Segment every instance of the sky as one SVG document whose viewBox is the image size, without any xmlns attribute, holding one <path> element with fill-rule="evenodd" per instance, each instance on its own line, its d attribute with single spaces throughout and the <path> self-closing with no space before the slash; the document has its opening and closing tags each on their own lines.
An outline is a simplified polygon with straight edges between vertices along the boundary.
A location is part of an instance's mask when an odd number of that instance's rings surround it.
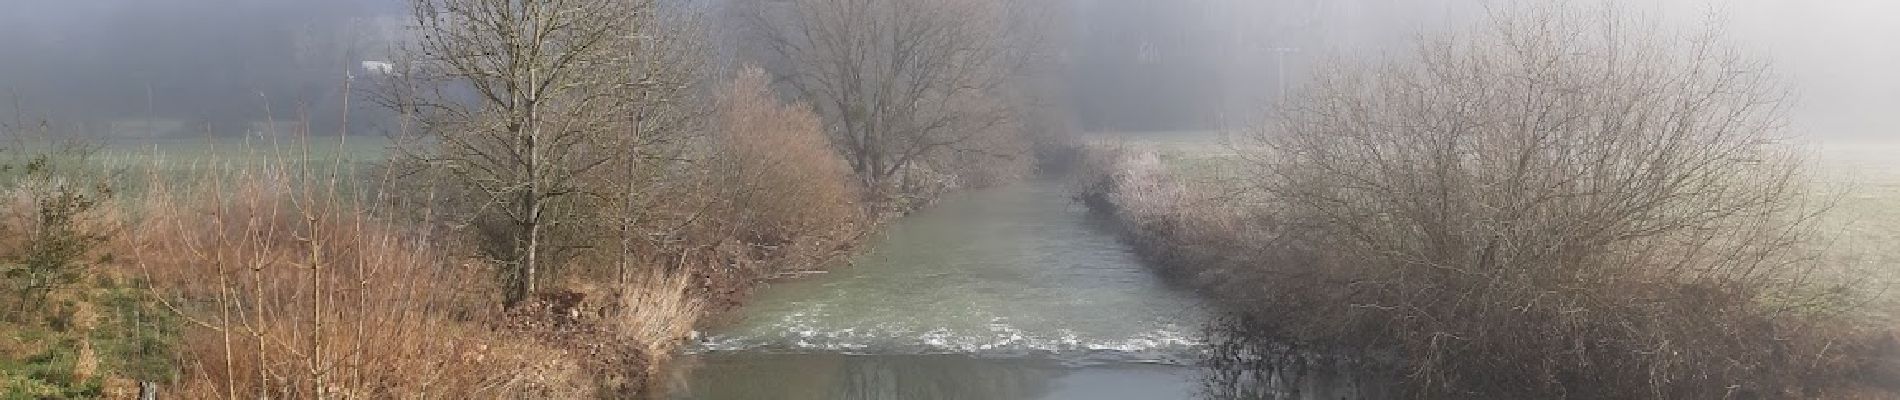
<svg viewBox="0 0 1900 400">
<path fill-rule="evenodd" d="M 1900 0 L 1836 0 L 1814 1 L 1778 0 L 1732 0 L 1715 5 L 1717 18 L 1727 21 L 1733 45 L 1771 60 L 1776 71 L 1793 89 L 1797 101 L 1793 116 L 1795 127 L 1817 136 L 1862 139 L 1900 140 Z M 1693 17 L 1698 4 L 1672 4 L 1671 14 Z M 1708 5 L 1702 4 L 1703 15 L 1708 15 Z"/>
<path fill-rule="evenodd" d="M 178 134 L 201 134 L 200 125 L 222 125 L 216 129 L 229 132 L 271 114 L 278 118 L 295 118 L 298 112 L 331 115 L 339 108 L 345 67 L 379 49 L 370 39 L 375 16 L 396 10 L 370 7 L 362 0 L 245 0 L 0 0 L 0 99 L 7 115 L 69 122 L 100 122 L 96 125 L 148 119 L 177 122 Z"/>
<path fill-rule="evenodd" d="M 1098 130 L 1164 130 L 1237 123 L 1277 96 L 1279 76 L 1284 70 L 1289 86 L 1296 86 L 1307 69 L 1330 57 L 1365 58 L 1392 57 L 1417 36 L 1465 28 L 1480 21 L 1486 9 L 1507 2 L 1472 0 L 1184 0 L 1165 2 L 1142 0 L 1074 0 L 1086 22 L 1100 25 L 1085 34 L 1094 51 L 1128 54 L 1155 52 L 1145 47 L 1185 35 L 1184 49 L 1162 49 L 1159 65 L 1141 66 L 1139 56 L 1122 57 L 1138 61 L 1090 65 L 1113 57 L 1085 57 L 1076 82 L 1086 125 Z M 1790 117 L 1793 133 L 1822 139 L 1900 140 L 1900 0 L 1680 0 L 1646 1 L 1624 0 L 1615 5 L 1644 18 L 1653 18 L 1684 35 L 1715 23 L 1726 33 L 1725 42 L 1749 56 L 1769 60 L 1776 75 L 1794 95 Z M 1219 110 L 1185 115 L 1152 115 L 1172 105 Z M 1148 79 L 1128 79 L 1135 74 L 1116 72 L 1132 68 Z M 1132 118 L 1160 118 L 1156 121 L 1120 121 Z M 1156 88 L 1194 88 L 1179 92 Z"/>
<path fill-rule="evenodd" d="M 384 39 L 406 9 L 401 0 L 0 0 L 0 93 L 8 110 L 27 109 L 62 118 L 114 121 L 149 118 L 241 125 L 262 115 L 261 100 L 269 100 L 281 118 L 299 108 L 316 114 L 333 113 L 348 67 L 388 49 Z M 1388 55 L 1416 35 L 1470 24 L 1485 6 L 1508 0 L 1024 0 L 1068 2 L 1070 33 L 1065 51 L 1073 107 L 1081 124 L 1091 130 L 1191 130 L 1216 128 L 1256 113 L 1279 92 L 1283 80 L 1294 86 L 1316 60 L 1342 54 L 1356 57 Z M 1900 0 L 1624 0 L 1622 7 L 1656 14 L 1678 26 L 1692 26 L 1715 16 L 1727 26 L 1731 44 L 1771 61 L 1796 95 L 1794 129 L 1823 138 L 1900 139 L 1900 29 Z"/>
</svg>

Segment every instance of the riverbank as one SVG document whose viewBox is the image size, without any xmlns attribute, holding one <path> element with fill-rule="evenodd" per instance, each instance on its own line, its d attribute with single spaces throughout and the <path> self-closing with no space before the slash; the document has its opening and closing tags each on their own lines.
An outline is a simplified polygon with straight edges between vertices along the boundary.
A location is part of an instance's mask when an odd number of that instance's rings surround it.
<svg viewBox="0 0 1900 400">
<path fill-rule="evenodd" d="M 1169 163 L 1160 152 L 1143 145 L 1122 143 L 1094 143 L 1080 147 L 1077 167 L 1072 178 L 1075 197 L 1093 211 L 1114 221 L 1115 227 L 1143 258 L 1159 272 L 1205 292 L 1219 304 L 1226 307 L 1238 306 L 1254 296 L 1252 277 L 1237 274 L 1237 266 L 1257 261 L 1248 257 L 1250 242 L 1244 239 L 1248 232 L 1258 232 L 1266 227 L 1249 225 L 1244 199 L 1233 197 L 1243 195 L 1216 165 L 1222 165 L 1222 160 L 1193 160 Z M 1188 176 L 1178 172 L 1192 167 L 1199 175 Z"/>
<path fill-rule="evenodd" d="M 1418 388 L 1418 378 L 1447 372 L 1419 370 L 1421 365 L 1440 364 L 1444 361 L 1422 362 L 1417 357 L 1433 354 L 1406 346 L 1402 321 L 1383 319 L 1377 310 L 1351 306 L 1357 304 L 1378 305 L 1352 288 L 1309 279 L 1316 274 L 1338 276 L 1339 272 L 1312 271 L 1303 267 L 1318 264 L 1317 254 L 1286 246 L 1286 235 L 1299 233 L 1277 224 L 1270 199 L 1244 189 L 1239 158 L 1169 153 L 1140 145 L 1098 144 L 1086 147 L 1076 186 L 1078 199 L 1117 222 L 1124 237 L 1155 269 L 1201 290 L 1215 303 L 1245 316 L 1235 331 L 1246 340 L 1291 358 L 1274 360 L 1254 354 L 1236 362 L 1259 369 L 1255 378 L 1316 365 L 1354 369 L 1376 381 L 1397 382 L 1398 393 L 1420 394 L 1448 390 L 1471 396 L 1523 389 L 1475 386 L 1441 386 L 1430 390 Z M 1800 317 L 1790 317 L 1817 325 L 1779 325 L 1791 320 L 1765 322 L 1774 333 L 1720 334 L 1741 341 L 1800 353 L 1803 339 L 1830 338 L 1829 346 L 1797 366 L 1770 367 L 1771 362 L 1757 363 L 1755 368 L 1776 368 L 1775 381 L 1750 379 L 1757 395 L 1769 397 L 1888 398 L 1894 376 L 1892 366 L 1896 349 L 1891 330 L 1858 322 L 1859 318 Z M 1629 355 L 1626 360 L 1578 365 L 1560 361 L 1549 364 L 1549 383 L 1561 388 L 1612 375 L 1612 365 L 1642 365 L 1641 356 Z M 1725 381 L 1756 374 L 1742 371 L 1724 370 L 1697 378 L 1679 375 L 1657 384 L 1658 390 L 1677 391 L 1702 380 Z M 1461 351 L 1457 357 L 1504 360 L 1514 349 L 1494 346 Z M 1563 358 L 1614 360 L 1626 357 L 1606 348 L 1591 346 Z M 1699 326 L 1703 311 L 1675 317 L 1685 327 Z M 1519 326 L 1494 325 L 1492 330 L 1531 332 L 1540 322 Z M 1490 323 L 1476 315 L 1445 316 L 1479 326 Z M 1603 347 L 1620 340 L 1618 334 L 1604 332 L 1596 339 Z M 1715 356 L 1741 349 L 1718 346 L 1695 351 L 1713 351 Z M 1448 335 L 1444 347 L 1474 338 Z M 1334 357 L 1327 354 L 1380 354 L 1376 357 Z M 1524 368 L 1522 361 L 1500 364 Z M 1598 350 L 1611 353 L 1586 356 Z"/>
<path fill-rule="evenodd" d="M 0 179 L 7 202 L 0 209 L 0 243 L 0 272 L 9 278 L 1 290 L 0 393 L 45 397 L 130 397 L 151 388 L 165 397 L 316 397 L 574 398 L 663 396 L 678 348 L 695 332 L 750 303 L 768 282 L 823 269 L 859 251 L 885 224 L 970 185 L 1001 184 L 1015 176 L 991 170 L 1028 161 L 996 162 L 967 178 L 955 169 L 911 167 L 888 190 L 866 190 L 829 143 L 817 117 L 801 105 L 777 101 L 758 78 L 724 92 L 706 137 L 677 144 L 692 159 L 660 158 L 574 177 L 587 192 L 550 205 L 544 265 L 531 290 L 520 291 L 518 260 L 507 258 L 514 230 L 495 205 L 509 197 L 454 184 L 453 171 L 425 161 L 435 142 L 308 136 L 263 140 L 235 137 L 136 143 L 51 143 L 0 152 Z M 48 133 L 69 128 L 48 123 Z"/>
<path fill-rule="evenodd" d="M 800 119 L 788 105 L 766 104 L 727 114 L 737 136 L 714 139 L 701 162 L 715 165 L 636 184 L 649 185 L 635 218 L 588 218 L 589 230 L 563 239 L 590 249 L 570 254 L 532 296 L 507 308 L 498 261 L 480 256 L 481 232 L 470 227 L 470 208 L 483 205 L 389 160 L 395 142 L 349 138 L 349 150 L 327 151 L 344 138 L 332 137 L 263 142 L 234 137 L 164 143 L 58 143 L 0 153 L 7 201 L 0 209 L 0 228 L 12 233 L 0 240 L 0 269 L 9 279 L 0 294 L 0 335 L 0 392 L 45 397 L 132 397 L 144 382 L 165 397 L 314 396 L 493 398 L 530 397 L 569 398 L 663 395 L 663 377 L 678 346 L 703 322 L 740 307 L 768 279 L 823 267 L 854 252 L 883 223 L 904 211 L 929 203 L 915 196 L 903 207 L 867 207 L 813 120 Z"/>
</svg>

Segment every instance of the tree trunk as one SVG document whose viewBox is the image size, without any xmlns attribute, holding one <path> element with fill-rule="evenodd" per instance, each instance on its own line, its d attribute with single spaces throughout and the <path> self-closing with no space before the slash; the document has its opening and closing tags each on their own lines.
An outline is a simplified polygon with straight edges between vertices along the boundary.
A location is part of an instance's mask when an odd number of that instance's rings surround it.
<svg viewBox="0 0 1900 400">
<path fill-rule="evenodd" d="M 542 193 L 544 189 L 539 167 L 542 163 L 539 143 L 540 133 L 537 111 L 533 100 L 529 100 L 527 123 L 528 127 L 526 140 L 528 189 L 525 194 L 526 222 L 523 227 L 527 241 L 524 249 L 518 249 L 523 253 L 518 298 L 525 300 L 536 291 L 536 282 L 539 269 L 539 254 L 542 249 L 540 238 L 543 226 L 542 213 L 545 207 Z"/>
</svg>

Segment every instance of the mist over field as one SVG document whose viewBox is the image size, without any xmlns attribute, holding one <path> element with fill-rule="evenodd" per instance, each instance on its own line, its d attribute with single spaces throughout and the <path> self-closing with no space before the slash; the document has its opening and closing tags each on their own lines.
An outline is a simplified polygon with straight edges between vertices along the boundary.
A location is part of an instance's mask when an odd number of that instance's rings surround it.
<svg viewBox="0 0 1900 400">
<path fill-rule="evenodd" d="M 1767 0 L 1742 0 L 1693 6 L 1666 2 L 1666 12 L 1678 21 L 1714 20 L 1722 24 L 1733 45 L 1768 59 L 1794 95 L 1793 121 L 1795 130 L 1822 139 L 1843 139 L 1851 141 L 1900 141 L 1900 120 L 1893 118 L 1893 110 L 1900 110 L 1900 73 L 1900 47 L 1891 38 L 1900 37 L 1900 24 L 1893 24 L 1892 16 L 1900 13 L 1900 3 L 1866 0 L 1812 2 Z"/>
<path fill-rule="evenodd" d="M 282 1 L 111 0 L 107 1 L 14 1 L 0 4 L 0 39 L 0 96 L 5 96 L 9 116 L 16 110 L 66 121 L 123 122 L 150 119 L 165 121 L 161 135 L 204 134 L 203 124 L 235 125 L 265 117 L 263 103 L 270 102 L 277 117 L 294 117 L 300 107 L 313 114 L 334 115 L 348 67 L 359 60 L 387 58 L 387 36 L 397 28 L 399 2 L 339 1 Z"/>
<path fill-rule="evenodd" d="M 1240 124 L 1278 92 L 1279 59 L 1284 57 L 1286 81 L 1295 87 L 1311 69 L 1333 58 L 1391 57 L 1401 55 L 1415 38 L 1465 26 L 1484 16 L 1492 2 L 1448 0 L 1408 1 L 1382 0 L 1304 1 L 1204 0 L 1169 2 L 1130 0 L 1074 0 L 1081 39 L 1071 50 L 1078 112 L 1091 128 L 1122 131 L 1187 130 L 1217 126 L 1224 118 Z M 1799 132 L 1827 139 L 1886 140 L 1900 138 L 1900 124 L 1889 117 L 1900 102 L 1900 46 L 1891 41 L 1900 35 L 1900 25 L 1891 22 L 1900 4 L 1876 0 L 1823 1 L 1769 0 L 1715 1 L 1673 0 L 1657 2 L 1614 1 L 1626 11 L 1691 36 L 1708 26 L 1718 27 L 1726 43 L 1770 62 L 1795 96 L 1794 122 Z"/>
<path fill-rule="evenodd" d="M 363 74 L 358 61 L 388 59 L 408 6 L 393 0 L 304 1 L 282 0 L 105 0 L 97 1 L 12 1 L 0 6 L 0 86 L 10 110 L 15 106 L 68 119 L 240 123 L 261 118 L 260 100 L 268 98 L 282 118 L 299 104 L 318 114 L 334 114 L 347 74 Z M 1328 59 L 1397 55 L 1415 36 L 1469 24 L 1486 12 L 1486 2 L 1474 0 L 1182 0 L 1065 0 L 1068 14 L 1050 23 L 1068 23 L 1070 36 L 1056 39 L 1076 119 L 1091 131 L 1169 131 L 1202 130 L 1247 123 L 1279 93 L 1283 78 L 1294 90 L 1305 74 Z M 1885 117 L 1900 106 L 1900 47 L 1891 42 L 1900 35 L 1900 24 L 1890 23 L 1900 5 L 1880 0 L 1808 1 L 1783 0 L 1622 2 L 1630 12 L 1652 14 L 1685 31 L 1713 20 L 1721 25 L 1732 44 L 1771 60 L 1798 100 L 1794 121 L 1799 132 L 1827 139 L 1886 140 L 1894 138 L 1897 124 Z M 748 0 L 692 0 L 711 10 Z"/>
</svg>

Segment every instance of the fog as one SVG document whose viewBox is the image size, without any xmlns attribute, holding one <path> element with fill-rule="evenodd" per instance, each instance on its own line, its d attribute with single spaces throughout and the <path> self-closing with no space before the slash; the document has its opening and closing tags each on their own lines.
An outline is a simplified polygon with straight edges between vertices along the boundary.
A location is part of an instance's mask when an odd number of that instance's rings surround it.
<svg viewBox="0 0 1900 400">
<path fill-rule="evenodd" d="M 1900 2 L 1871 0 L 1797 1 L 1791 0 L 1731 0 L 1716 6 L 1670 3 L 1662 12 L 1680 20 L 1712 15 L 1726 27 L 1734 45 L 1772 61 L 1776 69 L 1795 94 L 1797 102 L 1793 117 L 1796 130 L 1819 137 L 1868 140 L 1900 140 L 1900 121 L 1894 113 L 1900 110 L 1900 44 L 1894 41 L 1900 37 Z"/>
<path fill-rule="evenodd" d="M 1161 2 L 1138 0 L 1075 0 L 1080 27 L 1074 77 L 1079 113 L 1088 128 L 1099 130 L 1184 130 L 1241 123 L 1270 103 L 1279 92 L 1283 66 L 1288 85 L 1296 87 L 1306 71 L 1331 59 L 1391 57 L 1417 36 L 1467 26 L 1483 17 L 1488 2 L 1472 0 L 1196 0 Z M 1900 105 L 1900 42 L 1900 24 L 1894 23 L 1900 3 L 1881 0 L 1805 1 L 1793 0 L 1746 0 L 1713 2 L 1680 0 L 1657 2 L 1623 2 L 1619 7 L 1686 35 L 1714 23 L 1725 31 L 1728 42 L 1753 56 L 1769 59 L 1794 95 L 1793 126 L 1798 133 L 1823 138 L 1891 139 L 1900 134 L 1892 114 Z"/>
<path fill-rule="evenodd" d="M 1475 14 L 1476 2 L 1373 0 L 1332 1 L 1318 0 L 1194 0 L 1167 2 L 1136 0 L 1074 0 L 1072 15 L 1077 20 L 1071 52 L 1072 82 L 1078 115 L 1087 129 L 1111 131 L 1200 130 L 1242 123 L 1285 90 L 1291 90 L 1315 61 L 1343 54 L 1379 54 L 1415 35 L 1465 21 Z"/>
<path fill-rule="evenodd" d="M 364 60 L 385 59 L 407 9 L 400 0 L 307 1 L 303 0 L 23 0 L 0 3 L 0 90 L 7 108 L 61 119 L 99 122 L 103 133 L 124 135 L 138 121 L 163 121 L 171 134 L 187 134 L 205 123 L 237 130 L 264 116 L 265 99 L 278 117 L 293 117 L 300 109 L 318 116 L 336 113 L 345 82 Z M 1235 124 L 1254 116 L 1286 87 L 1294 87 L 1307 71 L 1331 57 L 1360 58 L 1393 54 L 1414 36 L 1470 23 L 1483 14 L 1487 1 L 1467 0 L 1065 0 L 1065 33 L 1058 48 L 1075 117 L 1087 130 L 1110 131 L 1204 130 Z M 1623 4 L 1629 10 L 1656 15 L 1681 29 L 1716 19 L 1726 27 L 1732 44 L 1772 61 L 1798 98 L 1794 119 L 1797 130 L 1826 138 L 1891 139 L 1897 125 L 1886 115 L 1900 107 L 1900 45 L 1891 41 L 1900 35 L 1900 4 L 1882 0 L 1745 0 L 1714 2 L 1682 0 Z"/>
<path fill-rule="evenodd" d="M 0 88 L 8 114 L 87 124 L 92 133 L 104 135 L 185 135 L 208 131 L 226 133 L 249 128 L 250 122 L 268 117 L 295 118 L 298 114 L 337 115 L 349 65 L 387 53 L 387 35 L 401 4 L 387 1 L 213 0 L 121 0 L 65 1 L 35 0 L 0 3 L 0 80 Z"/>
</svg>

